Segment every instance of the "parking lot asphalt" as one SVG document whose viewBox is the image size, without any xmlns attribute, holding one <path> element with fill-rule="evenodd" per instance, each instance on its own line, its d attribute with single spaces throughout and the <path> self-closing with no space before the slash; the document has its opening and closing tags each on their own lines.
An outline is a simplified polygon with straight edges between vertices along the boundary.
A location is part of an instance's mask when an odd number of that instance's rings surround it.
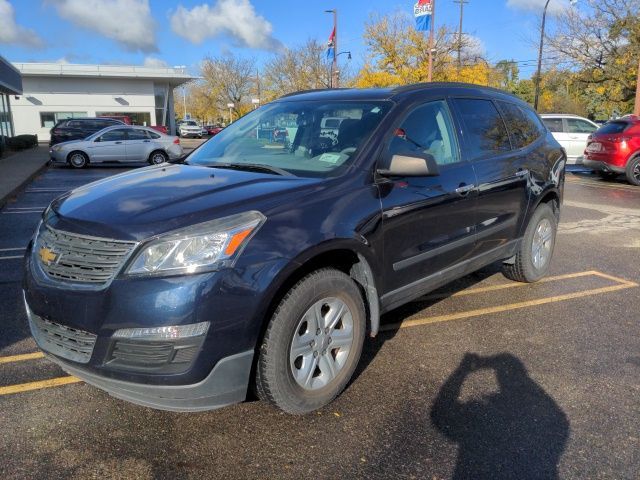
<svg viewBox="0 0 640 480">
<path fill-rule="evenodd" d="M 98 167 L 77 171 L 59 167 L 48 169 L 0 211 L 0 477 L 4 479 L 41 478 L 469 478 L 638 478 L 640 455 L 640 189 L 621 182 L 606 182 L 588 174 L 568 174 L 559 233 L 549 278 L 531 286 L 505 280 L 496 264 L 451 284 L 411 304 L 384 315 L 381 335 L 365 344 L 362 362 L 353 381 L 339 398 L 321 411 L 302 417 L 289 416 L 256 400 L 212 412 L 185 414 L 163 412 L 128 404 L 74 379 L 41 356 L 29 334 L 21 298 L 21 257 L 43 209 L 54 197 L 71 188 L 123 171 L 120 167 Z"/>
</svg>

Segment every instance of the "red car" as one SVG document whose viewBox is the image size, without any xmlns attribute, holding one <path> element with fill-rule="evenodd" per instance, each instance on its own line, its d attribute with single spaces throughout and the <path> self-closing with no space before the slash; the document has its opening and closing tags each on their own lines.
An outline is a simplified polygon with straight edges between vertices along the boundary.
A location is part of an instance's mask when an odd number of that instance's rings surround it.
<svg viewBox="0 0 640 480">
<path fill-rule="evenodd" d="M 614 177 L 620 174 L 625 174 L 627 179 L 631 184 L 640 186 L 640 116 L 634 115 L 630 115 L 607 123 L 594 132 L 589 139 L 584 155 L 583 163 L 587 168 L 591 168 L 604 178 Z"/>
<path fill-rule="evenodd" d="M 221 132 L 223 129 L 222 127 L 210 126 L 206 126 L 204 127 L 207 131 L 207 134 L 211 136 L 214 136 Z"/>
<path fill-rule="evenodd" d="M 154 125 L 149 127 L 150 128 L 155 130 L 166 135 L 167 133 L 168 135 L 168 129 L 166 126 L 160 125 Z"/>
</svg>

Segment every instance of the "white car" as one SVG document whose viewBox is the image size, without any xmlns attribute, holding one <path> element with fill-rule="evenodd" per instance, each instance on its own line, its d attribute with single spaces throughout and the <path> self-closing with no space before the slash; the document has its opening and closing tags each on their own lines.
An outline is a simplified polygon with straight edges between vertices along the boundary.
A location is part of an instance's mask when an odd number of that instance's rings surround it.
<svg viewBox="0 0 640 480">
<path fill-rule="evenodd" d="M 120 125 L 105 128 L 91 135 L 85 139 L 58 143 L 50 148 L 50 157 L 53 163 L 66 163 L 75 168 L 84 168 L 90 163 L 115 162 L 147 162 L 151 164 L 160 164 L 172 159 L 183 157 L 183 150 L 178 137 L 165 135 L 150 128 Z"/>
<path fill-rule="evenodd" d="M 203 134 L 203 130 L 201 126 L 197 124 L 197 122 L 190 120 L 178 122 L 177 131 L 179 136 L 184 137 L 195 137 L 202 138 Z"/>
<path fill-rule="evenodd" d="M 541 118 L 554 137 L 567 152 L 567 164 L 583 164 L 583 154 L 586 147 L 589 136 L 599 128 L 597 124 L 585 118 L 576 115 L 566 114 L 542 114 Z"/>
</svg>

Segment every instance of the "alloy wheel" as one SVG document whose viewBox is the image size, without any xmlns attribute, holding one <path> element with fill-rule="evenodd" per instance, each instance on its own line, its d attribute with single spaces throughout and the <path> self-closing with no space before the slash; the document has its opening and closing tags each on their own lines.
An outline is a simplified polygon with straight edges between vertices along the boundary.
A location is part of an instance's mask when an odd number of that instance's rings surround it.
<svg viewBox="0 0 640 480">
<path fill-rule="evenodd" d="M 345 365 L 354 341 L 353 316 L 347 305 L 340 299 L 336 297 L 329 297 L 318 301 L 311 306 L 303 316 L 296 327 L 290 347 L 289 361 L 292 375 L 299 386 L 306 390 L 316 390 L 326 386 L 336 378 Z"/>
<path fill-rule="evenodd" d="M 551 253 L 553 238 L 553 229 L 551 223 L 547 218 L 543 218 L 538 224 L 535 231 L 532 244 L 532 261 L 535 268 L 539 270 L 545 267 L 551 257 Z"/>
</svg>

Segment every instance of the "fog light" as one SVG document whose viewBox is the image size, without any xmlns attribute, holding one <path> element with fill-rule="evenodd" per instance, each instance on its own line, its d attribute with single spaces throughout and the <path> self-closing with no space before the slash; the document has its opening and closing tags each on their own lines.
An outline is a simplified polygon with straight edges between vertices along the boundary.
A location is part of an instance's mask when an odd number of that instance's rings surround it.
<svg viewBox="0 0 640 480">
<path fill-rule="evenodd" d="M 185 338 L 203 336 L 207 331 L 209 326 L 209 322 L 203 322 L 194 324 L 177 326 L 150 327 L 121 329 L 115 332 L 112 337 L 117 338 L 155 340 L 180 339 Z"/>
</svg>

